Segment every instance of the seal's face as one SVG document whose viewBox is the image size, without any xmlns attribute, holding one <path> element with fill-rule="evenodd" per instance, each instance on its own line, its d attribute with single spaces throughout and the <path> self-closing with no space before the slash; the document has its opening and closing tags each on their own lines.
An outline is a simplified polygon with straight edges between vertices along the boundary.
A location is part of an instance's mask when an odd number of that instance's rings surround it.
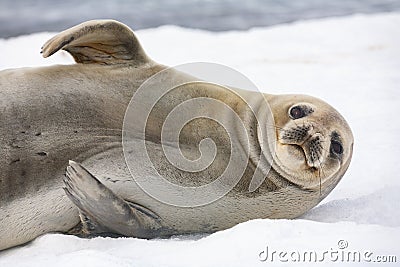
<svg viewBox="0 0 400 267">
<path fill-rule="evenodd" d="M 281 95 L 274 98 L 270 102 L 274 115 L 276 130 L 276 148 L 275 167 L 280 174 L 290 181 L 304 188 L 319 188 L 324 184 L 331 184 L 341 178 L 348 166 L 352 155 L 353 137 L 350 129 L 347 123 L 341 115 L 333 108 L 321 100 L 309 96 L 297 95 Z"/>
</svg>

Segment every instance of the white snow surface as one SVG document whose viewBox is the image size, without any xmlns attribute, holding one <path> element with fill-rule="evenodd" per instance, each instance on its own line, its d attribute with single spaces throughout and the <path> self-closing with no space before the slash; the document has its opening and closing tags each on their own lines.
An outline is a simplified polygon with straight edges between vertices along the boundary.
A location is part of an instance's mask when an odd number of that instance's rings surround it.
<svg viewBox="0 0 400 267">
<path fill-rule="evenodd" d="M 326 256 L 332 252 L 371 252 L 370 263 L 361 258 L 360 266 L 380 266 L 377 256 L 396 256 L 397 263 L 385 263 L 391 266 L 400 265 L 400 192 L 400 144 L 399 140 L 400 122 L 400 12 L 372 15 L 357 15 L 341 18 L 331 18 L 293 23 L 266 28 L 256 28 L 244 32 L 236 31 L 215 33 L 169 26 L 137 31 L 137 35 L 149 56 L 158 62 L 171 66 L 191 62 L 215 62 L 235 68 L 250 78 L 262 91 L 275 94 L 296 93 L 313 95 L 326 101 L 339 110 L 349 123 L 353 131 L 355 139 L 353 159 L 348 171 L 340 183 L 324 201 L 299 219 L 291 220 L 274 220 L 262 219 L 246 222 L 227 230 L 208 235 L 176 237 L 168 239 L 144 240 L 133 238 L 101 238 L 85 239 L 59 234 L 47 234 L 24 246 L 0 252 L 0 266 L 218 266 L 259 266 L 292 264 L 298 266 L 308 265 L 308 261 L 293 262 L 289 254 L 295 252 L 316 251 L 320 260 L 325 250 L 324 264 L 341 266 L 353 263 Z M 39 54 L 40 46 L 55 33 L 39 33 L 0 41 L 0 69 L 58 64 L 73 64 L 72 58 L 65 52 L 60 52 L 45 60 Z M 273 250 L 277 251 L 274 258 L 269 257 L 264 262 L 267 246 L 269 254 Z M 278 252 L 287 252 L 286 256 L 278 257 Z"/>
</svg>

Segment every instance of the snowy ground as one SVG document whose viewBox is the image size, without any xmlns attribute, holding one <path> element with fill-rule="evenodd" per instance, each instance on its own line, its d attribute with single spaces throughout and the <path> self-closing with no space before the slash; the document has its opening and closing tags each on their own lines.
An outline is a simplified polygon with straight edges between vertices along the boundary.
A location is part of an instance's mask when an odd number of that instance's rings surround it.
<svg viewBox="0 0 400 267">
<path fill-rule="evenodd" d="M 272 263 L 281 264 L 285 259 L 298 266 L 305 265 L 292 262 L 299 253 L 314 251 L 320 261 L 325 254 L 324 262 L 343 267 L 342 257 L 344 252 L 355 252 L 361 254 L 361 266 L 372 266 L 379 256 L 397 255 L 397 266 L 400 261 L 400 210 L 397 206 L 400 202 L 400 166 L 398 162 L 400 150 L 398 139 L 400 124 L 397 113 L 400 103 L 400 13 L 325 19 L 251 30 L 246 32 L 233 32 L 213 33 L 168 26 L 136 32 L 146 51 L 156 61 L 169 65 L 199 61 L 217 62 L 234 68 L 245 74 L 264 91 L 270 93 L 305 93 L 324 99 L 338 109 L 348 121 L 353 130 L 355 141 L 353 160 L 347 173 L 335 190 L 318 206 L 298 220 L 256 220 L 241 224 L 233 228 L 207 236 L 198 236 L 149 241 L 131 238 L 112 239 L 108 238 L 97 238 L 89 240 L 56 234 L 46 235 L 25 246 L 0 253 L 0 266 L 243 266 L 266 266 Z M 48 59 L 42 59 L 39 53 L 41 45 L 53 34 L 43 33 L 0 41 L 0 69 L 15 67 L 72 63 L 71 59 L 65 52 L 59 53 Z M 272 260 L 270 255 L 273 250 L 277 251 Z M 265 259 L 267 246 L 269 258 Z"/>
</svg>

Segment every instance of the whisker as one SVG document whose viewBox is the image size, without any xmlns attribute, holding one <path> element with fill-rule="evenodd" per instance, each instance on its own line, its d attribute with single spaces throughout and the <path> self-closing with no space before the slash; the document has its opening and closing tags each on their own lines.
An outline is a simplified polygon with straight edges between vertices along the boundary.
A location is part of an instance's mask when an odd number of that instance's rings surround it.
<svg viewBox="0 0 400 267">
<path fill-rule="evenodd" d="M 295 120 L 293 120 L 293 124 L 294 123 L 296 127 L 299 127 Z"/>
<path fill-rule="evenodd" d="M 320 191 L 320 195 L 322 195 L 322 181 L 320 173 L 319 175 L 319 179 Z M 323 166 L 320 160 L 318 159 L 320 165 L 320 169 L 323 176 L 325 177 L 325 175 L 323 171 Z"/>
<path fill-rule="evenodd" d="M 283 127 L 272 124 L 270 124 L 267 126 L 272 126 L 273 127 L 281 130 L 285 130 Z"/>
</svg>

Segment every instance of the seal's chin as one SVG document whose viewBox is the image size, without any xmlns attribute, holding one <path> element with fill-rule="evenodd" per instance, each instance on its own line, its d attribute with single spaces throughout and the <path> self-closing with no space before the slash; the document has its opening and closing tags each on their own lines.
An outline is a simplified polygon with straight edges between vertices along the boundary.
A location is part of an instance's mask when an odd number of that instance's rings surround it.
<svg viewBox="0 0 400 267">
<path fill-rule="evenodd" d="M 299 160 L 299 161 L 303 161 L 307 158 L 306 157 L 305 153 L 303 149 L 300 145 L 294 144 L 290 144 L 286 146 L 288 153 L 292 155 L 293 158 Z"/>
<path fill-rule="evenodd" d="M 277 157 L 278 155 L 280 161 L 283 163 L 282 167 L 285 167 L 285 169 L 292 169 L 293 171 L 304 170 L 305 170 L 312 167 L 307 165 L 307 158 L 305 152 L 301 146 L 296 144 L 283 144 L 277 146 Z"/>
<path fill-rule="evenodd" d="M 275 169 L 284 177 L 291 182 L 303 187 L 307 188 L 318 187 L 321 182 L 322 181 L 328 178 L 333 174 L 329 169 L 324 168 L 324 162 L 316 166 L 317 165 L 310 164 L 310 159 L 306 156 L 306 152 L 301 145 L 295 144 L 281 144 L 278 140 L 276 147 L 276 156 L 275 160 L 276 164 Z"/>
<path fill-rule="evenodd" d="M 310 159 L 310 155 L 307 154 L 307 153 L 302 146 L 295 144 L 288 144 L 286 148 L 287 148 L 287 152 L 291 155 L 293 161 L 299 160 L 304 166 L 304 169 L 311 171 L 316 171 L 320 168 L 319 164 L 317 164 L 313 163 Z"/>
</svg>

